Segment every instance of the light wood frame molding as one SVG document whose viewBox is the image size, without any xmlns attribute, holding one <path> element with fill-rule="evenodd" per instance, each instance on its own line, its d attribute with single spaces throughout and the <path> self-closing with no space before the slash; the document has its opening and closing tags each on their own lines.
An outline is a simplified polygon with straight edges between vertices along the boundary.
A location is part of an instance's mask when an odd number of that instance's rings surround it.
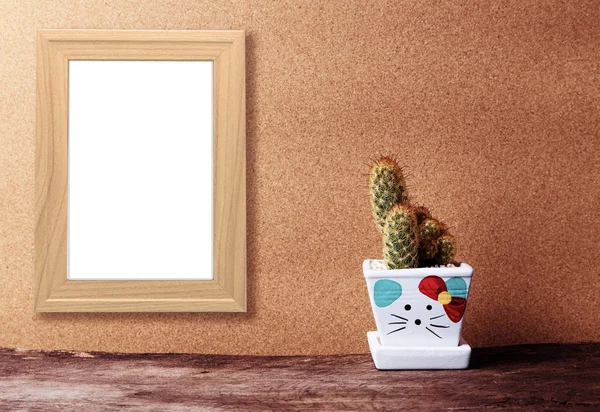
<svg viewBox="0 0 600 412">
<path fill-rule="evenodd" d="M 246 268 L 245 83 L 245 35 L 243 31 L 140 31 L 118 30 L 40 30 L 38 34 L 37 55 L 37 130 L 35 165 L 35 312 L 246 312 Z M 68 163 L 68 80 L 69 60 L 213 60 L 214 153 L 213 253 L 214 275 L 213 280 L 68 280 L 67 275 Z"/>
</svg>

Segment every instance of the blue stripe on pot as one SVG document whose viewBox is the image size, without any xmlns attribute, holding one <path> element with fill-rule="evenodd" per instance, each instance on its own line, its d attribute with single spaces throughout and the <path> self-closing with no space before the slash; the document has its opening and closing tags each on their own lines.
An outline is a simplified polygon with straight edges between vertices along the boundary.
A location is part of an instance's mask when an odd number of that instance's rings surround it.
<svg viewBox="0 0 600 412">
<path fill-rule="evenodd" d="M 375 283 L 374 288 L 374 300 L 375 304 L 379 307 L 385 307 L 391 304 L 399 298 L 402 294 L 402 288 L 400 284 L 394 281 L 387 279 L 380 279 Z"/>
<path fill-rule="evenodd" d="M 446 280 L 446 286 L 449 292 L 452 297 L 456 297 L 467 298 L 467 288 L 466 283 L 463 278 L 458 277 L 454 277 Z"/>
</svg>

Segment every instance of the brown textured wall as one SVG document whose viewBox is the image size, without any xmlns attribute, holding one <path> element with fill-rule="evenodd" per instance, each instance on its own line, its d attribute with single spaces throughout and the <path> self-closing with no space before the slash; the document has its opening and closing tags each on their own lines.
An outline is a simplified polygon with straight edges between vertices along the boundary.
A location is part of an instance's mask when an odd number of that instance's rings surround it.
<svg viewBox="0 0 600 412">
<path fill-rule="evenodd" d="M 434 207 L 438 216 L 450 223 L 460 242 L 459 258 L 468 261 L 476 271 L 463 335 L 476 346 L 537 342 L 600 341 L 598 294 L 600 288 L 599 249 L 600 7 L 596 1 L 503 1 L 497 2 L 381 1 L 377 2 L 301 1 L 41 1 L 0 1 L 0 346 L 114 351 L 284 354 L 351 353 L 367 351 L 365 332 L 373 327 L 360 261 L 380 255 L 380 238 L 371 220 L 366 191 L 367 159 L 381 153 L 396 153 L 410 172 L 413 198 Z M 239 29 L 247 30 L 249 314 L 34 314 L 32 310 L 35 99 L 35 41 L 38 28 Z"/>
</svg>

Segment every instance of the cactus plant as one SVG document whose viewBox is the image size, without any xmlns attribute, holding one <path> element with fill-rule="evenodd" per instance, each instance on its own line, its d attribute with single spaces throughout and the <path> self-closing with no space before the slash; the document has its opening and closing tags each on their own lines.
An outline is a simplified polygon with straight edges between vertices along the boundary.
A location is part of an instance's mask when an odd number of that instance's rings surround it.
<svg viewBox="0 0 600 412">
<path fill-rule="evenodd" d="M 369 186 L 372 212 L 379 230 L 382 232 L 385 225 L 387 213 L 392 209 L 394 204 L 407 201 L 405 182 L 401 169 L 395 160 L 390 157 L 383 157 L 374 163 L 371 170 Z"/>
<path fill-rule="evenodd" d="M 400 269 L 417 267 L 419 255 L 418 228 L 416 215 L 413 209 L 410 205 L 403 203 L 396 203 L 387 214 L 383 231 L 384 257 L 386 264 L 389 269 Z"/>
<path fill-rule="evenodd" d="M 386 265 L 389 269 L 398 269 L 439 265 L 446 265 L 451 262 L 455 255 L 456 247 L 454 237 L 448 233 L 448 228 L 444 223 L 432 217 L 430 211 L 424 206 L 415 207 L 410 205 L 402 169 L 394 159 L 386 156 L 381 158 L 372 165 L 369 184 L 372 213 L 378 228 L 383 234 L 383 252 Z"/>
</svg>

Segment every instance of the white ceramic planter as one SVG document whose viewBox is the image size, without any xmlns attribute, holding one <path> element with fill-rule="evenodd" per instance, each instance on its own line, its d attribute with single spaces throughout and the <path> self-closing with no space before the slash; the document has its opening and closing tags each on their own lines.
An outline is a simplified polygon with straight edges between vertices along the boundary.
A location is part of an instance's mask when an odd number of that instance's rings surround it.
<svg viewBox="0 0 600 412">
<path fill-rule="evenodd" d="M 459 344 L 473 268 L 464 262 L 458 267 L 443 267 L 387 270 L 382 260 L 364 260 L 363 270 L 378 331 L 379 342 L 382 347 L 457 347 Z"/>
</svg>

